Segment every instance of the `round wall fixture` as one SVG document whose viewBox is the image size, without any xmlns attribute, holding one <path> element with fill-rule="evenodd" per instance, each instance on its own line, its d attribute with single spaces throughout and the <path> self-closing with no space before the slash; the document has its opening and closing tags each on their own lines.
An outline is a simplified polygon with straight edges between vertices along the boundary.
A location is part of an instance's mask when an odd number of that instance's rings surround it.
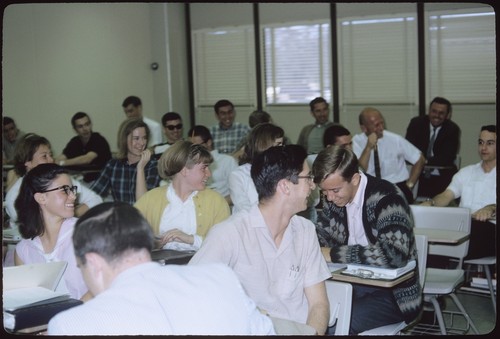
<svg viewBox="0 0 500 339">
<path fill-rule="evenodd" d="M 152 70 L 157 70 L 159 67 L 158 63 L 154 62 L 153 62 L 150 67 L 151 67 Z"/>
</svg>

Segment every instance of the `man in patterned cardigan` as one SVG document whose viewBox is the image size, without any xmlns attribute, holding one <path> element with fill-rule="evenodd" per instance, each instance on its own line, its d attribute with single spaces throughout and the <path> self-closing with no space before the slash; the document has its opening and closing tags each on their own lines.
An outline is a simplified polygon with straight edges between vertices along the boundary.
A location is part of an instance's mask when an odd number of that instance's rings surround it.
<svg viewBox="0 0 500 339">
<path fill-rule="evenodd" d="M 323 211 L 319 214 L 316 229 L 322 252 L 327 262 L 364 264 L 389 268 L 404 267 L 409 261 L 417 258 L 412 219 L 410 209 L 402 192 L 393 183 L 364 174 L 360 171 L 358 161 L 354 153 L 345 147 L 333 146 L 325 149 L 319 153 L 313 165 L 314 181 L 320 188 L 325 198 L 323 202 Z M 360 285 L 353 285 L 353 301 L 350 334 L 356 334 L 373 328 L 403 321 L 410 322 L 416 318 L 422 309 L 422 297 L 417 268 L 413 277 L 393 288 L 383 288 Z"/>
</svg>

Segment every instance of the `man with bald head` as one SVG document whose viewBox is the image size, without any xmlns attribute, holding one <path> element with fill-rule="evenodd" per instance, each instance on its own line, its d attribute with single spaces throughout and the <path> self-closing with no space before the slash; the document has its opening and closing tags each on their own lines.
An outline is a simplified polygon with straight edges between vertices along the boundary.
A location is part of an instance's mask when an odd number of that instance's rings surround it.
<svg viewBox="0 0 500 339">
<path fill-rule="evenodd" d="M 373 176 L 377 176 L 397 185 L 405 195 L 409 204 L 413 203 L 414 199 L 412 190 L 421 173 L 426 161 L 421 151 L 403 137 L 395 133 L 385 130 L 385 123 L 381 112 L 377 109 L 373 107 L 366 107 L 359 113 L 359 122 L 362 133 L 357 134 L 353 138 L 353 150 L 359 160 L 360 167 L 367 173 Z M 405 163 L 407 162 L 413 165 L 409 173 Z"/>
</svg>

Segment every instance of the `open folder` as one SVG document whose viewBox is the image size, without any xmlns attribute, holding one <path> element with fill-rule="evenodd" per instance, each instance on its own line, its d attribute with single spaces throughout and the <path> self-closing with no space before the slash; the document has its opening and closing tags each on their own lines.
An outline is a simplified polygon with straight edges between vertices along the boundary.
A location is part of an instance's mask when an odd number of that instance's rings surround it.
<svg viewBox="0 0 500 339">
<path fill-rule="evenodd" d="M 343 274 L 355 276 L 362 278 L 370 279 L 391 280 L 395 279 L 415 269 L 416 265 L 416 260 L 410 260 L 405 267 L 397 268 L 385 268 L 368 265 L 356 264 L 347 264 L 347 268 L 341 272 Z"/>
</svg>

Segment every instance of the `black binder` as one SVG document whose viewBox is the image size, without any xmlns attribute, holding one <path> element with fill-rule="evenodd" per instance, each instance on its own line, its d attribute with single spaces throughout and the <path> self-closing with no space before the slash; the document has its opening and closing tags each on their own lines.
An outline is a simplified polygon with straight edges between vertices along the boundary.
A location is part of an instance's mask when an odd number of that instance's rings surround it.
<svg viewBox="0 0 500 339">
<path fill-rule="evenodd" d="M 4 322 L 4 326 L 7 331 L 13 332 L 24 329 L 48 324 L 49 320 L 58 313 L 60 312 L 84 303 L 80 300 L 69 298 L 65 300 L 56 302 L 46 303 L 42 305 L 20 308 L 13 311 L 3 311 Z"/>
</svg>

